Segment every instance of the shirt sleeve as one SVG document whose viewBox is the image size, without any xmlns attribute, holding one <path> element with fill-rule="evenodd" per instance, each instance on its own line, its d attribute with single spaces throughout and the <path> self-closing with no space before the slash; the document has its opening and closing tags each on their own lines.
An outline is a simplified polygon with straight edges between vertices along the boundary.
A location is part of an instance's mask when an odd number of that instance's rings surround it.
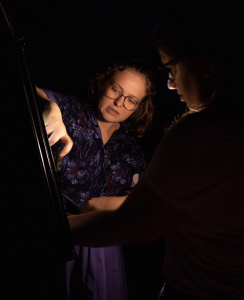
<svg viewBox="0 0 244 300">
<path fill-rule="evenodd" d="M 144 176 L 151 189 L 161 198 L 173 205 L 183 209 L 193 209 L 201 205 L 202 200 L 207 194 L 220 186 L 227 180 L 236 176 L 241 172 L 241 168 L 239 168 L 235 158 L 235 154 L 233 151 L 228 154 L 228 146 L 218 134 L 213 125 L 204 120 L 198 119 L 194 116 L 187 116 L 169 130 L 157 148 L 153 157 Z"/>
<path fill-rule="evenodd" d="M 60 94 L 53 91 L 48 90 L 44 89 L 41 89 L 44 91 L 48 98 L 49 99 L 54 102 L 55 102 L 58 106 L 61 101 L 62 103 L 62 97 L 60 97 Z"/>
<path fill-rule="evenodd" d="M 71 95 L 68 95 L 49 90 L 43 89 L 49 99 L 57 104 L 60 109 L 64 123 L 65 123 L 66 127 L 70 125 L 70 127 L 72 127 L 80 117 L 84 116 L 84 110 L 83 103 L 80 101 L 75 97 Z"/>
</svg>

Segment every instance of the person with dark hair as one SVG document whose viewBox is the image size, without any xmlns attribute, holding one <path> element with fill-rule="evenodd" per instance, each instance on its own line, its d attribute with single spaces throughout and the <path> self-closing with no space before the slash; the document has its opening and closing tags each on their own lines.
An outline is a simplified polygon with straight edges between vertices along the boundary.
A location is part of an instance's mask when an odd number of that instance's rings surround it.
<svg viewBox="0 0 244 300">
<path fill-rule="evenodd" d="M 86 205 L 89 199 L 104 196 L 122 196 L 127 195 L 131 187 L 136 184 L 141 174 L 145 170 L 146 165 L 138 137 L 143 135 L 151 123 L 154 110 L 152 100 L 154 92 L 154 79 L 152 73 L 145 63 L 138 59 L 123 61 L 116 61 L 104 70 L 97 73 L 90 82 L 90 96 L 94 101 L 85 103 L 74 97 L 44 89 L 37 88 L 38 94 L 42 99 L 44 121 L 46 126 L 50 144 L 55 143 L 60 137 L 65 146 L 62 151 L 61 156 L 69 152 L 63 159 L 59 178 L 64 199 L 65 208 L 69 212 L 73 212 L 75 207 L 76 213 L 87 212 Z M 123 300 L 128 299 L 122 250 L 120 246 L 104 247 L 100 248 L 82 247 L 76 246 L 75 251 L 75 259 L 66 264 L 67 283 L 69 299 Z M 114 201 L 113 206 L 119 206 L 119 201 Z M 96 207 L 100 207 L 99 200 Z M 69 151 L 73 143 L 73 149 Z"/>
<path fill-rule="evenodd" d="M 166 251 L 162 272 L 166 280 L 159 299 L 168 300 L 195 300 L 199 299 L 226 300 L 244 300 L 244 159 L 243 78 L 244 29 L 243 22 L 243 9 L 240 5 L 241 1 L 171 1 L 162 21 L 157 27 L 152 43 L 160 55 L 163 64 L 162 68 L 168 76 L 168 87 L 177 91 L 181 100 L 185 102 L 189 111 L 169 129 L 159 145 L 144 175 L 128 196 L 124 196 L 121 204 L 117 209 L 108 208 L 82 215 L 70 216 L 69 221 L 75 244 L 96 247 L 150 241 L 163 236 L 166 243 Z M 109 203 L 116 200 L 116 197 L 104 197 L 101 201 Z M 92 208 L 93 199 L 88 203 Z"/>
</svg>

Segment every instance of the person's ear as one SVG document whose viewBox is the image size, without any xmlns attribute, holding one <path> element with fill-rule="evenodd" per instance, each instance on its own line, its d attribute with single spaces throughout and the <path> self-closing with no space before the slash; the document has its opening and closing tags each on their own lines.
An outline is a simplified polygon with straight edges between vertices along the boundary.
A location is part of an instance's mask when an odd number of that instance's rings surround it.
<svg viewBox="0 0 244 300">
<path fill-rule="evenodd" d="M 206 61 L 205 73 L 204 71 L 204 76 L 208 78 L 218 78 L 223 76 L 223 69 L 221 65 L 214 60 L 212 59 L 208 59 L 207 63 Z"/>
<path fill-rule="evenodd" d="M 100 93 L 103 87 L 103 82 L 104 81 L 100 80 L 98 82 L 98 90 Z"/>
</svg>

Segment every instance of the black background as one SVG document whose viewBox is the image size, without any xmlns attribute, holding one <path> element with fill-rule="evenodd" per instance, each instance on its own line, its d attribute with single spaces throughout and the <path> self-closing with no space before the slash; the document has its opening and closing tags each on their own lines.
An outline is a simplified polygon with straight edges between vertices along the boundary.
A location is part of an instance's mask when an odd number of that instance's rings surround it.
<svg viewBox="0 0 244 300">
<path fill-rule="evenodd" d="M 163 136 L 164 127 L 170 124 L 174 116 L 184 110 L 184 105 L 179 100 L 175 92 L 169 91 L 166 85 L 166 81 L 157 70 L 160 60 L 157 54 L 148 44 L 150 37 L 158 22 L 163 16 L 165 9 L 165 1 L 150 1 L 120 0 L 115 2 L 110 0 L 103 1 L 93 0 L 87 1 L 69 0 L 62 0 L 56 1 L 52 0 L 18 1 L 9 0 L 8 5 L 11 10 L 11 14 L 18 26 L 25 39 L 26 45 L 26 52 L 34 82 L 37 86 L 50 88 L 82 97 L 87 94 L 87 87 L 90 75 L 99 67 L 114 58 L 121 56 L 125 53 L 130 53 L 149 62 L 156 71 L 156 82 L 157 94 L 155 98 L 156 112 L 152 127 L 148 133 L 141 139 L 147 161 L 149 162 L 159 142 Z M 130 300 L 145 299 L 156 299 L 162 283 L 162 278 L 160 274 L 164 248 L 164 241 L 160 240 L 149 244 L 129 246 L 124 248 L 128 273 L 128 287 L 130 295 Z"/>
<path fill-rule="evenodd" d="M 147 162 L 151 159 L 155 149 L 163 135 L 163 128 L 171 123 L 174 116 L 184 110 L 185 105 L 179 101 L 175 91 L 169 91 L 166 86 L 166 81 L 157 69 L 160 64 L 159 56 L 149 45 L 150 38 L 158 22 L 162 18 L 165 11 L 166 0 L 153 1 L 141 0 L 143 1 L 127 0 L 114 2 L 109 0 L 104 1 L 92 0 L 88 1 L 72 0 L 47 0 L 23 1 L 9 0 L 8 4 L 19 28 L 25 39 L 26 45 L 26 51 L 34 81 L 37 86 L 49 88 L 86 98 L 89 79 L 92 73 L 101 66 L 114 59 L 121 57 L 125 54 L 132 53 L 133 57 L 138 57 L 150 63 L 156 72 L 156 84 L 157 94 L 154 101 L 156 107 L 156 111 L 152 128 L 142 140 Z"/>
</svg>

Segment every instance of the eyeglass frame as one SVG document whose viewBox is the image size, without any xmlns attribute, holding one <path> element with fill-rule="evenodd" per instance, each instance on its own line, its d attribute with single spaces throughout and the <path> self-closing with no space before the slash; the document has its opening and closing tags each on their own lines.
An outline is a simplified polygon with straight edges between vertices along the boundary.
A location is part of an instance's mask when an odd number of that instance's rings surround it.
<svg viewBox="0 0 244 300">
<path fill-rule="evenodd" d="M 118 88 L 119 88 L 119 87 L 112 83 L 111 83 L 107 80 L 105 81 L 109 84 L 106 89 L 106 93 L 105 96 L 112 100 L 117 100 L 123 96 L 124 98 L 123 104 L 124 108 L 128 111 L 135 111 L 142 105 L 143 105 L 142 101 L 140 102 L 139 103 L 136 109 L 132 110 L 128 110 L 125 106 L 125 102 L 126 98 L 128 98 L 131 96 L 125 96 L 121 93 L 118 98 L 114 99 L 110 97 L 107 95 L 107 91 L 110 85 L 112 85 Z M 135 100 L 138 102 L 136 99 Z"/>
<path fill-rule="evenodd" d="M 171 70 L 166 67 L 170 65 L 175 65 L 178 61 L 178 59 L 173 59 L 171 60 L 165 64 L 164 63 L 162 67 L 160 67 L 160 70 L 165 70 L 165 72 L 167 68 L 168 77 L 167 75 L 168 80 L 173 81 L 175 80 L 174 76 Z"/>
</svg>

